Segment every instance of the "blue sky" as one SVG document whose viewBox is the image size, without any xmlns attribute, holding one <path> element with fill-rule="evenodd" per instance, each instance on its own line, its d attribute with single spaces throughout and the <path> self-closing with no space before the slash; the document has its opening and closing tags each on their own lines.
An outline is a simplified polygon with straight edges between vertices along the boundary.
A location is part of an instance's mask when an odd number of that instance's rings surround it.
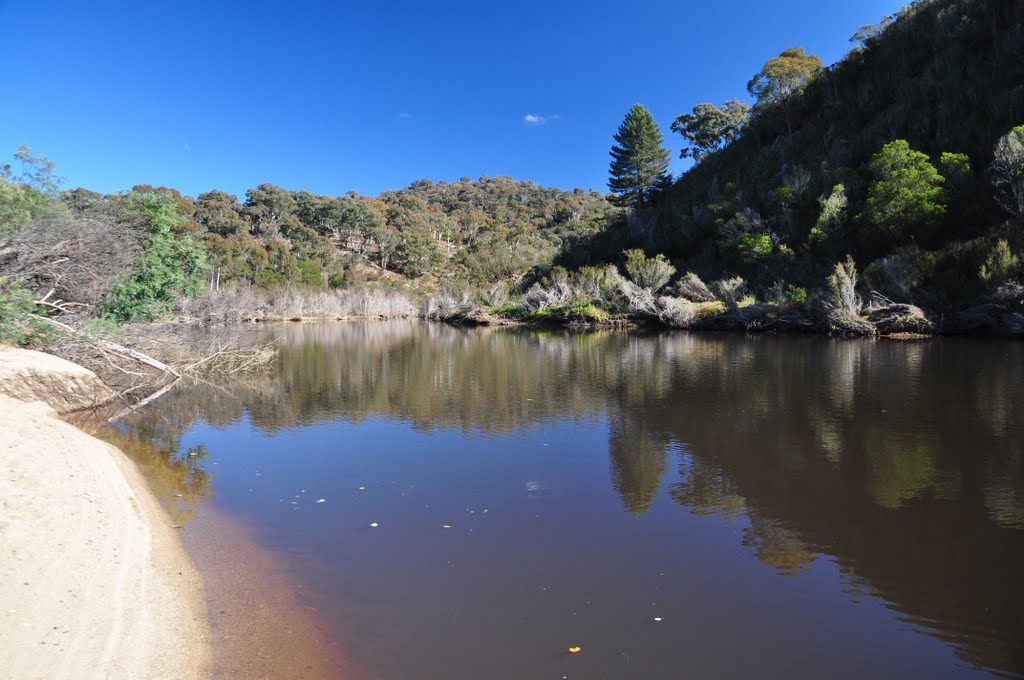
<svg viewBox="0 0 1024 680">
<path fill-rule="evenodd" d="M 661 125 L 678 173 L 680 140 L 668 126 L 696 103 L 746 97 L 745 84 L 772 55 L 797 44 L 832 64 L 849 49 L 848 38 L 860 27 L 898 9 L 905 2 L 886 0 L 764 2 L 760 0 L 621 2 L 308 2 L 67 2 L 0 0 L 0 43 L 6 47 L 0 75 L 5 101 L 0 110 L 0 158 L 7 159 L 21 143 L 54 160 L 69 184 L 108 193 L 143 183 L 173 186 L 192 196 L 215 187 L 238 194 L 264 181 L 336 196 L 350 190 L 372 195 L 423 178 L 452 181 L 464 176 L 507 175 L 552 186 L 606 189 L 609 148 L 616 128 L 633 102 L 644 102 Z"/>
</svg>

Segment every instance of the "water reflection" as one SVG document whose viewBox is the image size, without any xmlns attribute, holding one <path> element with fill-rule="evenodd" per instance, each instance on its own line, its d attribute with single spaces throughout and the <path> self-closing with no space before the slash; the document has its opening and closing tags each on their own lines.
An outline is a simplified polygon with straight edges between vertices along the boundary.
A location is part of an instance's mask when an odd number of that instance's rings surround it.
<svg viewBox="0 0 1024 680">
<path fill-rule="evenodd" d="M 824 554 L 835 560 L 851 598 L 878 595 L 922 629 L 945 640 L 970 664 L 1011 672 L 1024 672 L 1024 455 L 1024 345 L 945 340 L 911 344 L 787 337 L 725 335 L 516 332 L 487 329 L 463 330 L 411 322 L 274 326 L 283 349 L 277 378 L 243 381 L 226 390 L 202 385 L 174 392 L 109 436 L 121 448 L 146 451 L 165 497 L 196 503 L 210 492 L 203 451 L 179 451 L 177 438 L 200 420 L 221 427 L 248 417 L 252 427 L 270 433 L 338 419 L 356 424 L 378 416 L 407 422 L 424 431 L 445 430 L 499 434 L 537 427 L 547 422 L 601 418 L 607 422 L 610 482 L 627 513 L 646 514 L 662 493 L 695 515 L 716 517 L 729 525 L 745 519 L 738 541 L 766 567 L 796 579 Z"/>
<path fill-rule="evenodd" d="M 208 469 L 207 459 L 211 452 L 201 445 L 189 448 L 182 447 L 179 438 L 163 428 L 157 431 L 143 429 L 129 430 L 103 428 L 96 431 L 96 436 L 117 447 L 136 463 L 163 507 L 169 514 L 174 525 L 180 526 L 193 517 L 197 505 L 210 498 L 213 475 Z"/>
</svg>

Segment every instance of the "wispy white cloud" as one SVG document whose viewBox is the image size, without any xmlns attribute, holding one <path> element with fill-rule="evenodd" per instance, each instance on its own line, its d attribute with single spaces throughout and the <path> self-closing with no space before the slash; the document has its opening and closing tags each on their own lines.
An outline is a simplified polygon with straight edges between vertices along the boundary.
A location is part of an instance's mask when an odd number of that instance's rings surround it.
<svg viewBox="0 0 1024 680">
<path fill-rule="evenodd" d="M 524 116 L 523 121 L 525 125 L 535 126 L 544 125 L 550 122 L 556 121 L 560 119 L 559 114 L 545 115 L 541 115 L 529 113 Z"/>
</svg>

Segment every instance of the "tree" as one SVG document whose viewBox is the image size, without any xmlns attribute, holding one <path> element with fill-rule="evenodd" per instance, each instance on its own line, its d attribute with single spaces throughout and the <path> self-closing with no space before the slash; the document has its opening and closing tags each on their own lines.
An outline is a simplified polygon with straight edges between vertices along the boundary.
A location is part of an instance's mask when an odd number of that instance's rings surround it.
<svg viewBox="0 0 1024 680">
<path fill-rule="evenodd" d="M 360 197 L 354 193 L 340 199 L 340 234 L 357 237 L 358 251 L 361 255 L 370 243 L 375 240 L 375 235 L 386 224 L 386 206 L 376 199 Z"/>
<path fill-rule="evenodd" d="M 20 146 L 14 155 L 14 159 L 20 163 L 20 174 L 16 174 L 9 163 L 0 165 L 0 238 L 11 235 L 34 218 L 53 216 L 59 212 L 61 205 L 55 202 L 60 195 L 64 179 L 55 175 L 54 163 L 43 156 L 35 156 L 28 146 Z"/>
<path fill-rule="evenodd" d="M 343 216 L 342 206 L 339 199 L 327 196 L 321 196 L 304 191 L 300 191 L 295 195 L 296 215 L 305 225 L 323 236 L 329 236 L 339 238 Z"/>
<path fill-rule="evenodd" d="M 157 187 L 147 184 L 137 184 L 132 187 L 132 191 L 139 194 L 166 194 L 174 201 L 179 213 L 186 217 L 192 217 L 195 211 L 195 201 L 190 197 L 183 196 L 178 190 L 170 187 L 162 186 Z M 181 225 L 187 229 L 187 225 Z"/>
<path fill-rule="evenodd" d="M 680 158 L 692 157 L 698 162 L 731 143 L 734 139 L 738 138 L 749 118 L 750 106 L 737 99 L 730 99 L 720 107 L 707 103 L 702 103 L 695 106 L 690 114 L 682 114 L 673 123 L 670 129 L 684 137 L 688 146 L 680 151 Z"/>
<path fill-rule="evenodd" d="M 990 169 L 992 182 L 997 191 L 996 199 L 999 205 L 1013 216 L 1024 219 L 1024 125 L 1012 129 L 999 139 L 994 150 L 994 158 Z"/>
<path fill-rule="evenodd" d="M 803 47 L 794 47 L 783 51 L 780 55 L 766 62 L 762 68 L 748 83 L 747 90 L 757 101 L 754 109 L 780 103 L 792 96 L 799 94 L 822 68 L 822 61 L 815 55 L 807 55 Z"/>
<path fill-rule="evenodd" d="M 892 17 L 887 15 L 877 24 L 868 24 L 861 27 L 849 40 L 852 43 L 858 48 L 865 48 L 873 41 L 880 37 L 885 30 L 893 23 Z"/>
<path fill-rule="evenodd" d="M 611 157 L 609 189 L 620 196 L 625 205 L 635 207 L 644 203 L 656 189 L 667 183 L 671 179 L 668 173 L 669 151 L 662 146 L 663 136 L 649 111 L 641 104 L 637 103 L 629 110 L 614 136 L 615 143 L 610 152 Z"/>
<path fill-rule="evenodd" d="M 807 85 L 823 68 L 822 60 L 815 55 L 807 55 L 803 47 L 794 47 L 783 51 L 780 55 L 766 62 L 762 68 L 747 84 L 748 91 L 756 101 L 753 112 L 759 114 L 772 107 L 779 106 L 785 114 L 787 130 L 792 131 L 790 112 L 793 98 L 803 92 Z"/>
<path fill-rule="evenodd" d="M 213 190 L 199 195 L 195 206 L 194 219 L 210 233 L 226 237 L 247 232 L 250 224 L 242 217 L 242 207 L 235 196 L 219 190 Z"/>
<path fill-rule="evenodd" d="M 865 211 L 865 215 L 870 222 L 892 233 L 906 232 L 912 228 L 934 224 L 944 215 L 946 194 L 943 187 L 944 179 L 930 162 L 926 154 L 911 149 L 906 140 L 896 140 L 887 144 L 872 157 L 869 167 L 875 177 L 869 189 Z"/>
<path fill-rule="evenodd" d="M 252 221 L 255 233 L 263 233 L 271 226 L 276 225 L 295 210 L 295 202 L 291 193 L 272 184 L 264 183 L 246 192 L 247 201 L 244 210 Z"/>
</svg>

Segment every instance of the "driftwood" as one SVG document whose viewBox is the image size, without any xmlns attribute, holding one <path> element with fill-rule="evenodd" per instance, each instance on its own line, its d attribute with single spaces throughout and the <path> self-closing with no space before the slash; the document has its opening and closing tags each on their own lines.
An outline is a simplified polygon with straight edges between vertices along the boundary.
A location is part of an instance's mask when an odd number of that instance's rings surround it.
<svg viewBox="0 0 1024 680">
<path fill-rule="evenodd" d="M 865 316 L 875 327 L 880 334 L 886 335 L 898 333 L 926 334 L 935 333 L 935 326 L 926 316 L 923 310 L 914 305 L 894 302 L 873 290 L 871 303 L 866 310 Z"/>
<path fill-rule="evenodd" d="M 134 361 L 159 371 L 162 375 L 170 375 L 171 379 L 147 396 L 138 402 L 130 405 L 109 417 L 107 422 L 113 422 L 154 401 L 166 393 L 177 383 L 182 379 L 181 374 L 170 366 L 144 353 L 109 341 L 89 336 L 67 324 L 43 316 L 35 315 L 37 320 L 77 337 L 85 336 L 88 343 L 101 352 L 108 352 Z M 119 392 L 117 396 L 122 400 L 143 385 L 135 385 Z M 123 369 L 116 367 L 123 373 L 128 372 Z M 43 301 L 50 296 L 47 294 Z"/>
<path fill-rule="evenodd" d="M 160 371 L 171 374 L 176 379 L 181 378 L 181 374 L 166 364 L 143 353 L 105 340 L 92 339 L 100 348 L 131 359 Z M 78 330 L 68 325 L 46 317 L 35 315 L 36 320 L 61 329 L 72 334 L 81 334 Z"/>
</svg>

